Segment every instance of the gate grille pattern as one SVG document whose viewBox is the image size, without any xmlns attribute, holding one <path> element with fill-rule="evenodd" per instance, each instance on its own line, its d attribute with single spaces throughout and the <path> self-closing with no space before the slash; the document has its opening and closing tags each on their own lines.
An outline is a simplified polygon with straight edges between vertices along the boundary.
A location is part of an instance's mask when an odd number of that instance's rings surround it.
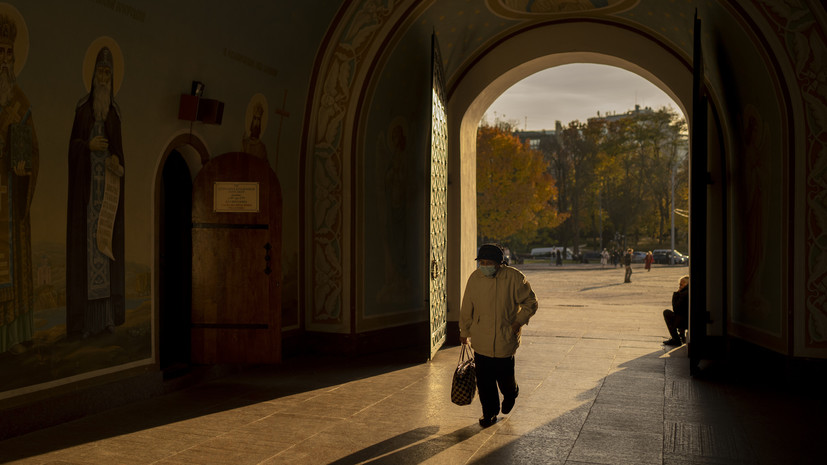
<svg viewBox="0 0 827 465">
<path fill-rule="evenodd" d="M 432 111 L 431 134 L 430 193 L 430 284 L 429 288 L 430 298 L 431 359 L 442 345 L 446 337 L 447 308 L 446 273 L 447 215 L 447 115 L 445 103 L 444 81 L 441 57 L 436 37 L 432 35 Z"/>
</svg>

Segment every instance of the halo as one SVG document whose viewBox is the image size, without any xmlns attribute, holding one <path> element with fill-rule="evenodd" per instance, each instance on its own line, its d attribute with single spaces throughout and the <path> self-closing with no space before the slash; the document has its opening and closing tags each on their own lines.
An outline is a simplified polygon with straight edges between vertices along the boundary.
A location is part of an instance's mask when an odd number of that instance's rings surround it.
<svg viewBox="0 0 827 465">
<path fill-rule="evenodd" d="M 84 84 L 87 91 L 91 90 L 92 77 L 98 52 L 104 47 L 108 47 L 113 56 L 113 79 L 113 95 L 117 95 L 124 77 L 124 60 L 122 52 L 116 41 L 110 37 L 106 36 L 101 36 L 94 40 L 87 49 L 84 58 L 82 69 L 82 75 Z"/>
<path fill-rule="evenodd" d="M 748 104 L 743 107 L 742 128 L 746 146 L 754 146 L 760 149 L 762 147 L 764 138 L 765 124 L 760 112 L 756 106 L 752 104 Z M 750 121 L 754 121 L 756 126 L 754 134 L 748 134 L 746 130 Z"/>
<path fill-rule="evenodd" d="M 409 143 L 409 133 L 408 122 L 406 118 L 402 116 L 396 116 L 391 122 L 388 126 L 387 131 L 387 138 L 386 142 L 388 147 L 392 151 L 395 149 L 393 140 L 394 130 L 396 127 L 400 127 L 403 137 L 404 137 L 406 146 L 404 147 L 406 150 Z"/>
<path fill-rule="evenodd" d="M 259 138 L 262 138 L 267 126 L 269 117 L 268 104 L 267 99 L 262 93 L 255 93 L 250 100 L 246 109 L 244 129 L 244 134 L 248 136 L 250 126 L 253 116 L 253 112 L 256 104 L 261 104 L 264 110 L 262 114 L 260 133 Z"/>
<path fill-rule="evenodd" d="M 0 3 L 0 13 L 7 16 L 14 21 L 17 28 L 17 36 L 14 45 L 14 54 L 15 62 L 14 69 L 15 77 L 19 75 L 27 60 L 29 48 L 29 36 L 27 26 L 22 16 L 15 7 L 7 3 Z"/>
</svg>

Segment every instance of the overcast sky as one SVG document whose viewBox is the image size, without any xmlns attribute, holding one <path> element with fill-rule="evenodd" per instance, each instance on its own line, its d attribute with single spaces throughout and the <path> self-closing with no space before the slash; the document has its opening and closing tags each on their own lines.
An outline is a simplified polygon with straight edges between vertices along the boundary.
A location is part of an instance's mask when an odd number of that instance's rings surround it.
<svg viewBox="0 0 827 465">
<path fill-rule="evenodd" d="M 489 108 L 486 114 L 487 123 L 494 123 L 495 119 L 519 122 L 519 129 L 537 130 L 542 129 L 554 129 L 556 120 L 561 121 L 564 126 L 575 119 L 585 122 L 587 118 L 614 112 L 621 113 L 634 109 L 635 104 L 656 109 L 670 105 L 677 113 L 680 109 L 667 94 L 645 79 L 631 72 L 611 66 L 592 64 L 570 64 L 555 67 L 534 74 L 517 83 L 500 96 Z"/>
</svg>

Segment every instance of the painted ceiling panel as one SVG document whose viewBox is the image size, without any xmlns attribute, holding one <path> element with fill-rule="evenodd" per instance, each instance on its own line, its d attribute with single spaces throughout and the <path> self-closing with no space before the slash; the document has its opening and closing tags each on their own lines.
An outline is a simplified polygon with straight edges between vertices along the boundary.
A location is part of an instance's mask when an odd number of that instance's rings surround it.
<svg viewBox="0 0 827 465">
<path fill-rule="evenodd" d="M 699 5 L 706 6 L 707 2 L 691 0 L 442 0 L 432 2 L 417 21 L 424 26 L 432 25 L 442 45 L 446 74 L 450 76 L 484 50 L 486 46 L 522 26 L 539 22 L 562 21 L 578 18 L 612 17 L 640 25 L 661 41 L 681 49 L 686 55 L 691 56 L 692 31 L 695 8 Z"/>
</svg>

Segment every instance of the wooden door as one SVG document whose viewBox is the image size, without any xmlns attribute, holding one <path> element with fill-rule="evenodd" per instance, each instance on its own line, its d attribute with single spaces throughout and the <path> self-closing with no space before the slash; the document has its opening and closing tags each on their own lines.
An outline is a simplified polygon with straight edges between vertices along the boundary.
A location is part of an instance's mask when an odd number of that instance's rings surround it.
<svg viewBox="0 0 827 465">
<path fill-rule="evenodd" d="M 194 363 L 214 364 L 221 363 L 278 363 L 281 358 L 281 298 L 280 293 L 281 267 L 281 192 L 277 178 L 267 161 L 245 153 L 226 153 L 207 163 L 195 179 L 193 190 L 192 229 L 192 359 Z"/>
</svg>

